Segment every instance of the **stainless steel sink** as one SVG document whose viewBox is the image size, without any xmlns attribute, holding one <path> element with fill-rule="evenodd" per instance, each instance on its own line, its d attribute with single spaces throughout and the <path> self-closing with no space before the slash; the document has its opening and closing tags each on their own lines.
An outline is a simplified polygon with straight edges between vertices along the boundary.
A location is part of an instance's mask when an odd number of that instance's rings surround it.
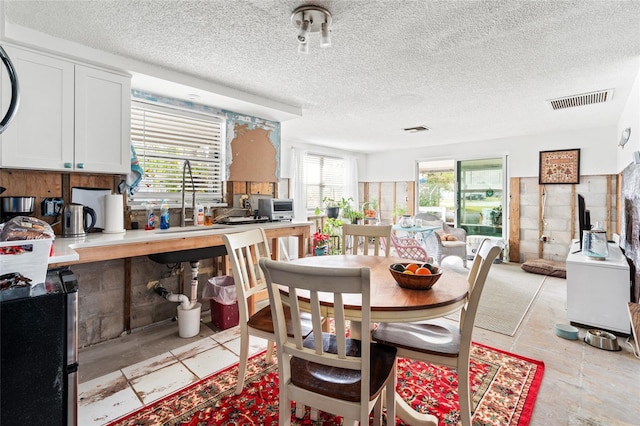
<svg viewBox="0 0 640 426">
<path fill-rule="evenodd" d="M 185 262 L 193 262 L 214 257 L 223 256 L 227 254 L 225 246 L 206 247 L 194 249 L 174 251 L 170 252 L 153 254 L 148 255 L 149 259 L 157 263 L 170 264 Z M 211 226 L 191 226 L 170 228 L 165 230 L 157 230 L 153 233 L 157 235 L 172 234 L 190 232 L 203 232 L 218 229 L 226 229 L 230 227 L 226 225 L 215 224 Z"/>
<path fill-rule="evenodd" d="M 206 247 L 200 248 L 153 254 L 148 255 L 149 259 L 155 262 L 165 264 L 174 264 L 184 262 L 195 262 L 204 259 L 227 255 L 226 247 L 223 245 L 221 246 Z"/>
<path fill-rule="evenodd" d="M 209 231 L 217 229 L 227 229 L 230 227 L 229 225 L 216 224 L 209 226 L 193 226 L 177 227 L 166 229 L 158 229 L 153 232 L 158 235 L 188 232 L 202 232 Z"/>
</svg>

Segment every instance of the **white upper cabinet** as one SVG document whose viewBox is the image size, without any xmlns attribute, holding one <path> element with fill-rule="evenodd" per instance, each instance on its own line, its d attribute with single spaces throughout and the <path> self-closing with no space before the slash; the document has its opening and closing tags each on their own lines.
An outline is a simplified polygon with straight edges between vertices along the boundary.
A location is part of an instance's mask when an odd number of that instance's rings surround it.
<svg viewBox="0 0 640 426">
<path fill-rule="evenodd" d="M 79 65 L 75 65 L 75 168 L 96 172 L 111 173 L 128 173 L 130 169 L 130 86 L 131 82 L 130 78 L 101 70 Z"/>
<path fill-rule="evenodd" d="M 20 103 L 14 120 L 0 137 L 0 162 L 2 167 L 9 168 L 123 174 L 130 171 L 130 77 L 120 74 L 78 64 L 49 55 L 10 46 L 4 46 L 15 67 L 20 87 Z M 5 71 L 2 75 L 2 111 L 6 110 L 10 101 L 9 79 Z"/>
</svg>

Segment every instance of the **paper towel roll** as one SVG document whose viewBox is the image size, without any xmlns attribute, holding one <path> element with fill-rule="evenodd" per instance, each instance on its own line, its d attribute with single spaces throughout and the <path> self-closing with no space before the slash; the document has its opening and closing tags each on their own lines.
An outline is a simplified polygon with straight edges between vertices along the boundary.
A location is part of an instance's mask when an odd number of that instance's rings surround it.
<svg viewBox="0 0 640 426">
<path fill-rule="evenodd" d="M 123 196 L 119 194 L 108 194 L 110 195 L 105 195 L 104 206 L 105 227 L 103 231 L 105 233 L 119 233 L 124 232 L 123 219 L 124 215 L 123 202 Z"/>
</svg>

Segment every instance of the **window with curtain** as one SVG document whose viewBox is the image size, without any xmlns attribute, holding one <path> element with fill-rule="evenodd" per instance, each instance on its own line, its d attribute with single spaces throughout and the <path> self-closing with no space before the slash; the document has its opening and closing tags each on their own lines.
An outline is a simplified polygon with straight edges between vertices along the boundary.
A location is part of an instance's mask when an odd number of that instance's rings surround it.
<svg viewBox="0 0 640 426">
<path fill-rule="evenodd" d="M 317 207 L 323 207 L 323 198 L 327 197 L 339 200 L 344 196 L 345 190 L 344 186 L 345 178 L 345 159 L 317 154 L 308 153 L 303 157 L 301 174 L 306 196 L 306 207 L 307 211 L 313 211 Z"/>
<path fill-rule="evenodd" d="M 133 100 L 132 104 L 131 121 L 131 139 L 144 174 L 138 190 L 130 199 L 130 203 L 158 202 L 165 199 L 171 204 L 180 203 L 184 160 L 190 161 L 197 198 L 199 202 L 210 203 L 223 201 L 223 169 L 224 165 L 223 138 L 224 120 L 216 116 L 142 102 Z M 192 187 L 187 167 L 185 182 L 185 197 L 190 204 Z"/>
</svg>

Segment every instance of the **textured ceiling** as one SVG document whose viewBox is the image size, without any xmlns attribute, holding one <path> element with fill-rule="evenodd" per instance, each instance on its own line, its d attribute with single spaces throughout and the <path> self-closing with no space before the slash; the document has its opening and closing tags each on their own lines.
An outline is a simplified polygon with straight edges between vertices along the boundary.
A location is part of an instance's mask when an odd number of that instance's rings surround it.
<svg viewBox="0 0 640 426">
<path fill-rule="evenodd" d="M 640 48 L 640 1 L 377 1 L 341 0 L 313 2 L 327 8 L 333 15 L 332 48 L 320 49 L 318 33 L 311 36 L 309 55 L 297 53 L 296 30 L 290 22 L 291 11 L 306 1 L 248 0 L 175 1 L 153 0 L 141 1 L 4 1 L 7 22 L 114 54 L 171 69 L 259 97 L 302 108 L 302 117 L 283 122 L 282 135 L 286 140 L 365 152 L 370 152 L 463 142 L 605 125 L 616 125 L 638 71 Z M 545 100 L 604 89 L 615 89 L 612 102 L 552 112 Z M 432 129 L 427 132 L 407 134 L 401 129 L 422 125 Z"/>
</svg>

